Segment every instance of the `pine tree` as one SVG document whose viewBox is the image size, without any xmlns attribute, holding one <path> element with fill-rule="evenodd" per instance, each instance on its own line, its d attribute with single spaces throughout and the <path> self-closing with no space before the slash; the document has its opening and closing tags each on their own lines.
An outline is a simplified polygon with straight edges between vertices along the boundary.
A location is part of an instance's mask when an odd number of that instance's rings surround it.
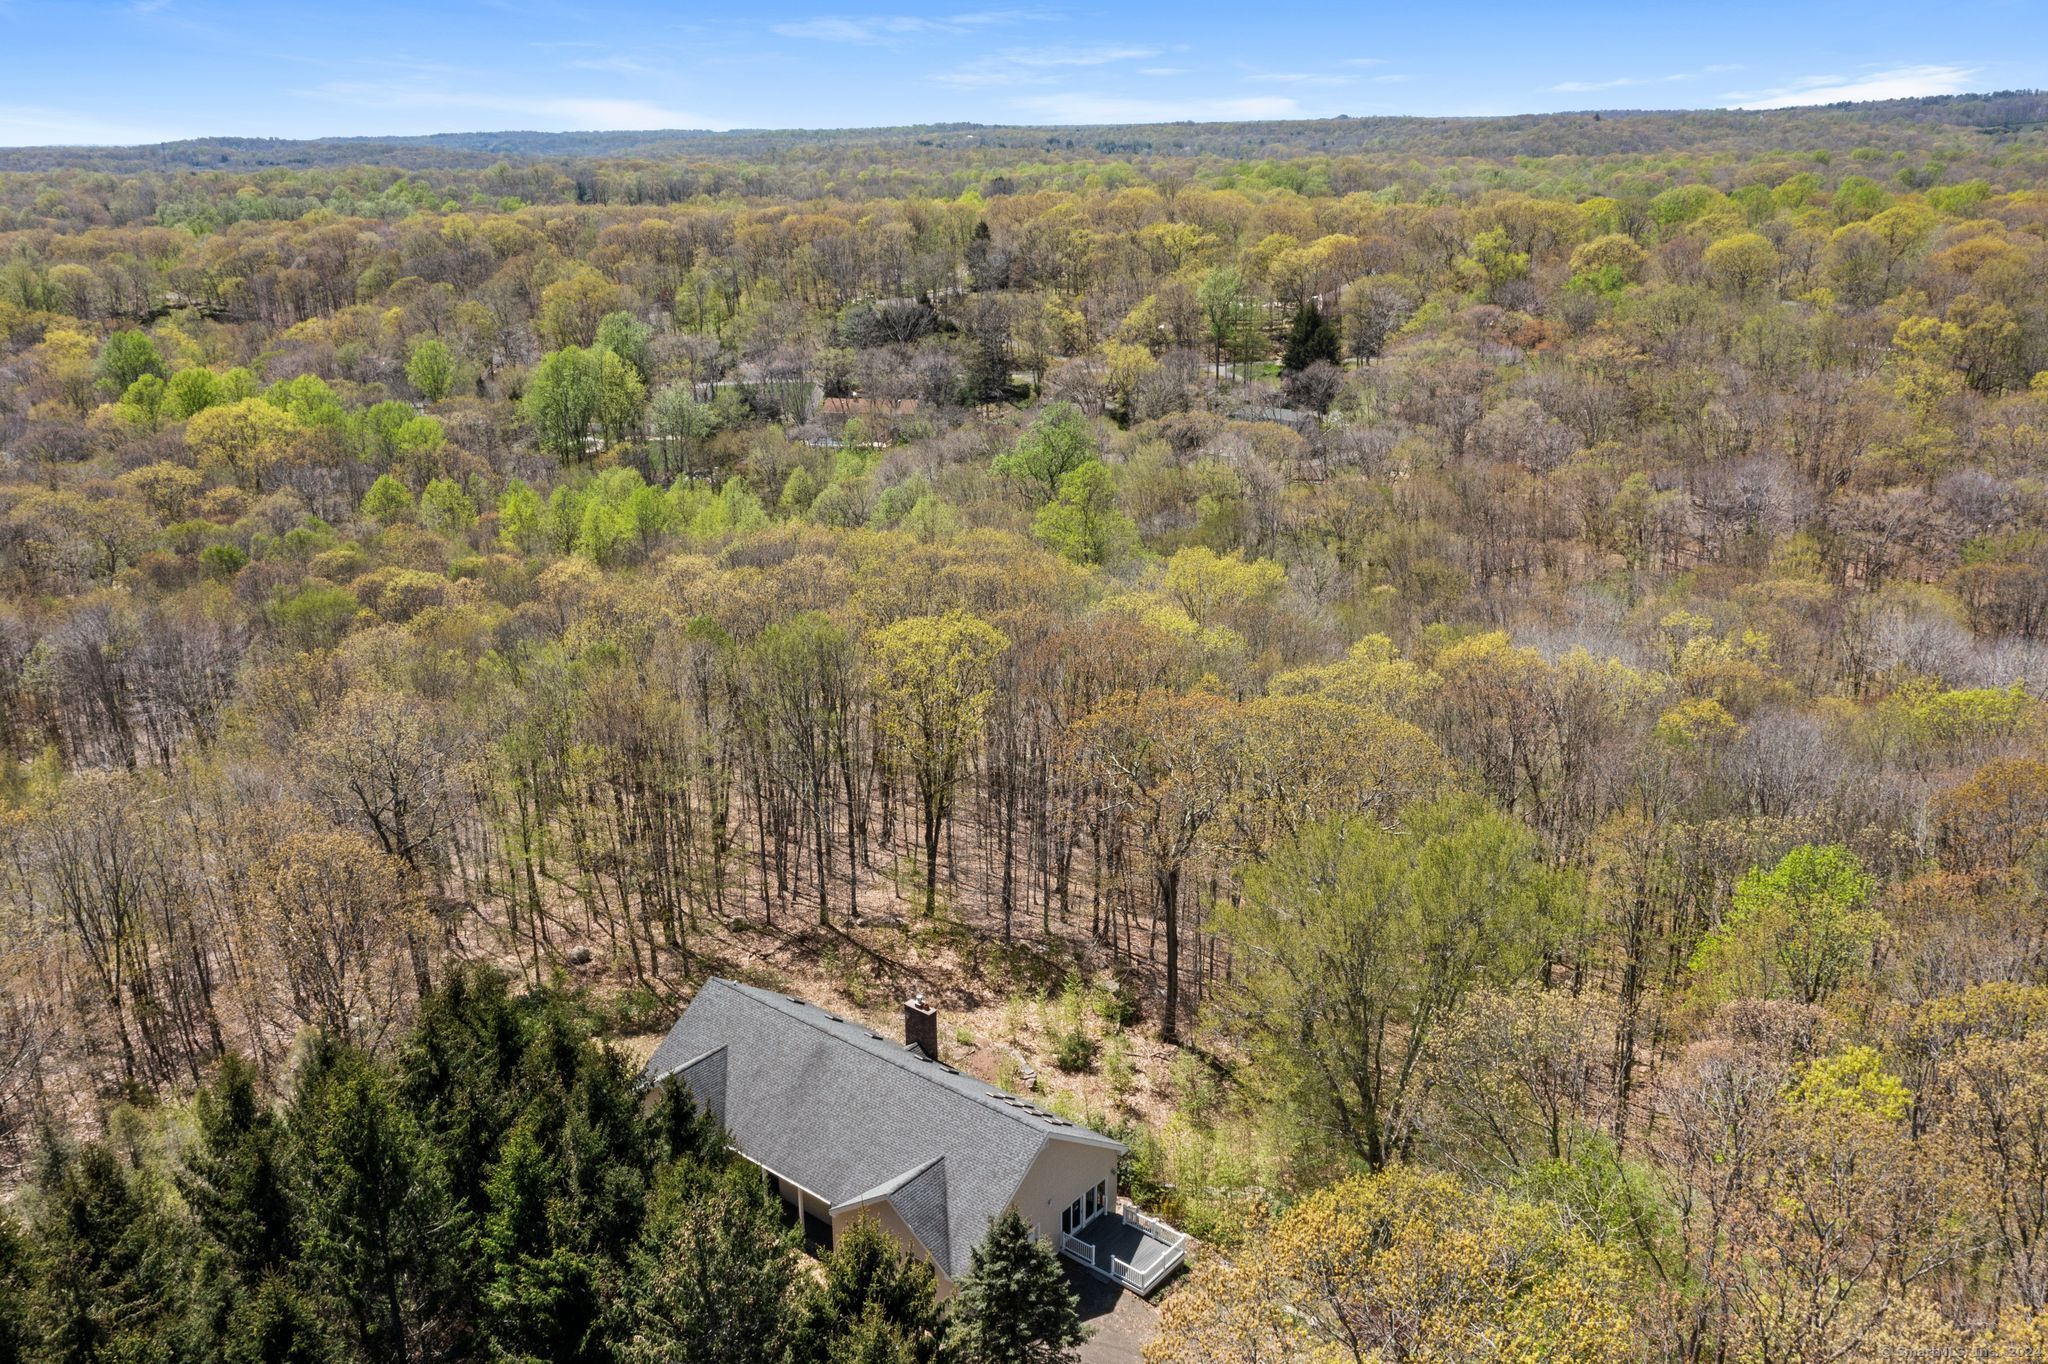
<svg viewBox="0 0 2048 1364">
<path fill-rule="evenodd" d="M 962 1278 L 952 1311 L 952 1340 L 962 1364 L 1059 1364 L 1076 1359 L 1075 1349 L 1084 1338 L 1078 1319 L 1078 1301 L 1052 1248 L 1037 1241 L 1028 1225 L 1013 1208 L 993 1220 L 985 1239 L 972 1251 L 969 1272 Z"/>
<path fill-rule="evenodd" d="M 375 1364 L 405 1364 L 436 1355 L 467 1329 L 472 1307 L 468 1219 L 450 1192 L 438 1152 L 409 1112 L 393 1099 L 388 1079 L 364 1056 L 351 1050 L 333 1049 L 314 1059 L 289 1114 L 294 1192 L 303 1211 L 304 1268 L 345 1319 L 362 1358 Z"/>
<path fill-rule="evenodd" d="M 678 1163 L 665 1172 L 656 1191 L 645 1231 L 635 1256 L 623 1358 L 631 1364 L 665 1364 L 678 1360 L 715 1360 L 725 1364 L 776 1364 L 785 1357 L 796 1322 L 798 1272 L 792 1234 L 782 1229 L 758 1174 L 749 1167 L 729 1167 L 715 1174 L 693 1164 Z"/>
<path fill-rule="evenodd" d="M 656 1156 L 653 1135 L 642 1116 L 640 1095 L 622 1057 L 593 1043 L 587 1033 L 562 1014 L 557 1035 L 565 1042 L 558 1092 L 536 1097 L 534 1104 L 560 1120 L 540 1130 L 559 1132 L 557 1154 L 565 1177 L 560 1192 L 564 1242 L 585 1253 L 622 1256 L 638 1235 L 645 1215 L 649 1183 Z M 550 1018 L 562 1010 L 558 1001 L 550 1006 Z"/>
<path fill-rule="evenodd" d="M 528 1060 L 528 1022 L 509 996 L 502 975 L 482 967 L 454 972 L 422 1001 L 418 1019 L 400 1054 L 396 1080 L 398 1096 L 429 1134 L 443 1159 L 451 1192 L 473 1216 L 484 1209 L 483 1186 L 507 1132 L 526 1105 L 527 1086 L 520 1083 L 520 1069 Z"/>
<path fill-rule="evenodd" d="M 853 1350 L 852 1357 L 866 1358 L 880 1335 L 886 1335 L 909 1364 L 937 1364 L 951 1358 L 944 1339 L 944 1317 L 936 1296 L 936 1277 L 930 1265 L 909 1255 L 871 1219 L 862 1217 L 837 1238 L 833 1250 L 824 1258 L 822 1283 L 808 1305 L 806 1355 L 839 1358 L 842 1350 Z M 855 1338 L 870 1342 L 856 1348 Z"/>
<path fill-rule="evenodd" d="M 274 1275 L 264 1278 L 232 1312 L 220 1354 L 226 1364 L 325 1364 L 335 1356 L 315 1310 L 286 1278 Z"/>
<path fill-rule="evenodd" d="M 203 1233 L 220 1248 L 236 1274 L 251 1282 L 297 1257 L 298 1239 L 280 1154 L 282 1128 L 258 1091 L 254 1069 L 238 1055 L 226 1055 L 212 1084 L 200 1091 L 195 1104 L 200 1139 L 178 1183 Z"/>
<path fill-rule="evenodd" d="M 672 1076 L 657 1087 L 651 1110 L 645 1119 L 653 1160 L 658 1168 L 678 1159 L 714 1165 L 725 1159 L 727 1147 L 726 1135 L 716 1118 L 707 1110 L 699 1107 L 687 1085 Z"/>
<path fill-rule="evenodd" d="M 1336 365 L 1341 362 L 1341 338 L 1335 324 L 1323 314 L 1313 299 L 1304 299 L 1297 310 L 1283 355 L 1282 369 L 1290 373 L 1300 372 L 1320 360 Z"/>
<path fill-rule="evenodd" d="M 561 1183 L 560 1165 L 547 1153 L 531 1116 L 514 1126 L 486 1188 L 491 1209 L 480 1236 L 480 1261 L 489 1277 L 484 1293 L 487 1332 L 498 1354 L 506 1359 L 535 1358 L 566 1364 L 605 1357 L 597 1333 L 600 1311 L 595 1265 L 563 1243 L 555 1214 L 555 1194 Z"/>
<path fill-rule="evenodd" d="M 170 1358 L 169 1341 L 186 1312 L 185 1244 L 141 1174 L 133 1173 L 102 1144 L 71 1150 L 59 1142 L 48 1149 L 35 1187 L 34 1279 L 26 1299 L 31 1358 L 49 1364 L 94 1364 L 106 1360 Z"/>
<path fill-rule="evenodd" d="M 810 1354 L 801 1357 L 822 1359 L 827 1364 L 919 1364 L 920 1355 L 878 1304 L 871 1303 L 847 1329 L 832 1338 L 823 1354 Z"/>
<path fill-rule="evenodd" d="M 24 1358 L 30 1338 L 28 1328 L 28 1310 L 30 1287 L 30 1244 L 19 1226 L 4 1211 L 0 1211 L 0 1362 L 12 1364 Z"/>
</svg>

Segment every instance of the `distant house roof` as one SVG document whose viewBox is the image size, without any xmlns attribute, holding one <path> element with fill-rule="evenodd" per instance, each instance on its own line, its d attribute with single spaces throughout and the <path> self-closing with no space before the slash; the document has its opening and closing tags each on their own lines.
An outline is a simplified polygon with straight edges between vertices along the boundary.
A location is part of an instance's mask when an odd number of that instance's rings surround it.
<svg viewBox="0 0 2048 1364">
<path fill-rule="evenodd" d="M 857 397 L 825 397 L 822 403 L 822 414 L 828 417 L 879 416 L 908 416 L 917 414 L 920 405 L 918 400 L 909 398 L 893 399 Z"/>
<path fill-rule="evenodd" d="M 650 1058 L 644 1074 L 651 1084 L 679 1075 L 700 1102 L 722 1121 L 735 1145 L 752 1160 L 843 1211 L 888 1202 L 944 1273 L 956 1277 L 993 1217 L 1009 1206 L 1039 1154 L 1049 1142 L 1074 1142 L 1120 1151 L 1122 1145 L 817 1007 L 762 989 L 712 977 Z"/>
<path fill-rule="evenodd" d="M 1248 406 L 1237 409 L 1232 415 L 1238 420 L 1284 424 L 1300 430 L 1313 430 L 1321 425 L 1323 419 L 1315 412 L 1276 406 Z"/>
</svg>

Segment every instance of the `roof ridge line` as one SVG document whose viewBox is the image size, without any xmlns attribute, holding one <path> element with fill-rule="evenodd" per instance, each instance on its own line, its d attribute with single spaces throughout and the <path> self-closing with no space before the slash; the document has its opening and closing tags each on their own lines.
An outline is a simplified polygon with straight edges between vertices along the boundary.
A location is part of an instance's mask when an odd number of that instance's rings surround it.
<svg viewBox="0 0 2048 1364">
<path fill-rule="evenodd" d="M 955 1087 L 920 1071 L 909 1062 L 908 1044 L 900 1051 L 892 1048 L 863 1024 L 846 1023 L 869 1032 L 883 1045 L 869 1053 L 896 1065 L 906 1072 L 975 1101 L 995 1112 L 1014 1117 L 1020 1116 L 1016 1103 L 1008 1102 L 1017 1096 L 998 1097 L 1002 1092 L 983 1081 L 933 1058 L 922 1063 L 946 1068 L 953 1074 L 972 1080 L 975 1088 Z M 720 984 L 757 999 L 829 1037 L 835 1035 L 818 1020 L 805 1016 L 803 1010 L 815 1011 L 832 1020 L 837 1018 L 820 1007 L 762 987 L 750 986 L 723 977 L 709 977 L 706 984 Z M 1050 1120 L 1024 1109 L 1021 1115 L 1030 1119 L 1034 1128 L 1050 1132 L 1054 1125 Z M 782 1008 L 785 1004 L 794 1006 L 794 1010 Z"/>
</svg>

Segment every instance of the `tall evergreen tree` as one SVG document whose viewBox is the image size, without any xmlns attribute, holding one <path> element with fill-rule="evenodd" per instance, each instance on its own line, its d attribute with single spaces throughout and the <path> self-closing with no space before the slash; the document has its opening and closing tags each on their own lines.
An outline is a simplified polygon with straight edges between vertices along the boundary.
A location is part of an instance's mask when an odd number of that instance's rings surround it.
<svg viewBox="0 0 2048 1364">
<path fill-rule="evenodd" d="M 1335 323 L 1323 314 L 1314 299 L 1304 299 L 1297 309 L 1283 355 L 1282 369 L 1290 373 L 1298 372 L 1319 361 L 1341 364 L 1341 337 Z"/>
<path fill-rule="evenodd" d="M 870 1303 L 848 1328 L 832 1337 L 821 1354 L 811 1354 L 803 1357 L 822 1359 L 827 1364 L 917 1364 L 920 1356 L 878 1303 Z"/>
<path fill-rule="evenodd" d="M 714 1115 L 696 1104 L 690 1090 L 678 1079 L 670 1078 L 658 1086 L 644 1120 L 652 1160 L 658 1168 L 676 1160 L 714 1165 L 726 1158 L 727 1143 L 725 1134 Z"/>
<path fill-rule="evenodd" d="M 298 1239 L 281 1156 L 283 1129 L 258 1090 L 254 1068 L 233 1053 L 224 1058 L 214 1082 L 199 1092 L 195 1106 L 200 1139 L 177 1183 L 203 1234 L 219 1248 L 236 1274 L 251 1282 L 297 1257 Z"/>
<path fill-rule="evenodd" d="M 885 1334 L 909 1364 L 937 1364 L 951 1357 L 945 1341 L 945 1320 L 936 1296 L 936 1277 L 930 1265 L 907 1254 L 871 1219 L 861 1218 L 837 1238 L 833 1250 L 824 1258 L 822 1282 L 808 1305 L 804 1354 L 837 1359 L 842 1348 L 852 1349 L 856 1337 L 872 1343 L 854 1351 L 862 1359 L 874 1340 Z"/>
<path fill-rule="evenodd" d="M 562 1170 L 545 1147 L 533 1114 L 514 1126 L 486 1188 L 491 1209 L 479 1237 L 480 1262 L 490 1276 L 484 1290 L 486 1331 L 497 1354 L 509 1359 L 543 1359 L 564 1364 L 605 1358 L 598 1332 L 600 1309 L 596 1264 L 564 1242 L 557 1215 Z"/>
<path fill-rule="evenodd" d="M 1084 1338 L 1078 1319 L 1078 1301 L 1052 1248 L 1037 1241 L 1028 1225 L 1013 1208 L 993 1220 L 983 1241 L 975 1248 L 953 1304 L 951 1339 L 962 1364 L 1064 1364 L 1077 1358 L 1075 1350 Z"/>
<path fill-rule="evenodd" d="M 721 1364 L 779 1364 L 797 1327 L 797 1267 L 793 1233 L 782 1228 L 756 1171 L 730 1166 L 716 1173 L 680 1163 L 663 1173 L 634 1262 L 623 1356 L 631 1364 L 665 1364 L 678 1360 L 717 1361 Z"/>
<path fill-rule="evenodd" d="M 263 1278 L 235 1309 L 229 1320 L 220 1352 L 225 1364 L 328 1364 L 335 1356 L 318 1315 L 304 1295 L 285 1277 L 274 1275 Z"/>
<path fill-rule="evenodd" d="M 527 1022 L 509 995 L 504 977 L 486 967 L 452 971 L 441 985 L 422 1000 L 419 1015 L 398 1057 L 396 1092 L 430 1135 L 442 1156 L 452 1194 L 473 1216 L 482 1213 L 484 1182 L 507 1131 L 524 1106 L 518 1078 L 527 1048 Z"/>
<path fill-rule="evenodd" d="M 471 1327 L 469 1220 L 451 1194 L 438 1153 L 409 1112 L 392 1098 L 389 1082 L 367 1058 L 352 1050 L 335 1050 L 315 1059 L 289 1113 L 294 1191 L 303 1210 L 304 1265 L 312 1282 L 331 1298 L 362 1358 L 372 1364 L 406 1364 L 436 1356 Z"/>
<path fill-rule="evenodd" d="M 20 1226 L 4 1212 L 0 1210 L 0 1364 L 13 1364 L 25 1358 L 29 1341 L 28 1318 L 31 1276 L 30 1243 Z"/>
<path fill-rule="evenodd" d="M 111 1361 L 171 1359 L 186 1313 L 185 1242 L 142 1175 L 130 1170 L 104 1145 L 94 1144 L 73 1150 L 58 1142 L 48 1149 L 33 1192 L 36 1234 L 33 1281 L 27 1296 L 28 1358 L 40 1364 L 96 1364 Z"/>
</svg>

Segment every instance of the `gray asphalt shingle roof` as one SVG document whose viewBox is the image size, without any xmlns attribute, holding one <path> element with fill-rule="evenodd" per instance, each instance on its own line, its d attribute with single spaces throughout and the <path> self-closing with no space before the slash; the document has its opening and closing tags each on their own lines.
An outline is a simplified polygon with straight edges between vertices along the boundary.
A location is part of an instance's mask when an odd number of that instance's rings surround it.
<svg viewBox="0 0 2048 1364">
<path fill-rule="evenodd" d="M 651 1084 L 677 1074 L 724 1124 L 734 1144 L 751 1159 L 838 1208 L 888 1201 L 947 1276 L 962 1271 L 991 1219 L 1008 1206 L 1047 1141 L 1069 1140 L 1121 1150 L 1118 1144 L 819 1008 L 763 989 L 712 977 L 658 1047 L 644 1071 Z"/>
</svg>

